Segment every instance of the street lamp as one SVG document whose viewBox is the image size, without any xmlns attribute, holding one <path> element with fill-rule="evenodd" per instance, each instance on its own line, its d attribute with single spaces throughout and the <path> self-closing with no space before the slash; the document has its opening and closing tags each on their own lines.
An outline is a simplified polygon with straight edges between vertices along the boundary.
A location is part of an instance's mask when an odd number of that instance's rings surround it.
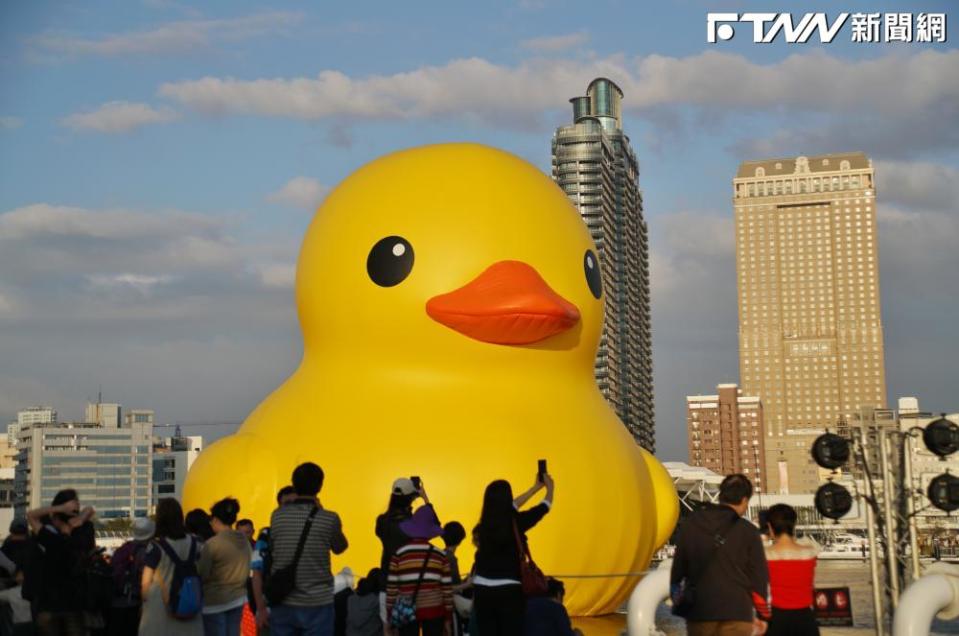
<svg viewBox="0 0 959 636">
<path fill-rule="evenodd" d="M 841 467 L 848 462 L 850 455 L 850 446 L 848 440 L 834 433 L 826 433 L 816 438 L 811 451 L 814 460 L 819 466 L 830 470 L 834 470 Z"/>
<path fill-rule="evenodd" d="M 949 420 L 942 413 L 942 417 L 928 424 L 923 431 L 923 441 L 928 450 L 940 457 L 943 458 L 959 450 L 959 425 Z"/>
<path fill-rule="evenodd" d="M 929 484 L 927 492 L 928 497 L 933 506 L 948 513 L 959 510 L 959 477 L 948 473 L 944 473 L 932 479 Z"/>
</svg>

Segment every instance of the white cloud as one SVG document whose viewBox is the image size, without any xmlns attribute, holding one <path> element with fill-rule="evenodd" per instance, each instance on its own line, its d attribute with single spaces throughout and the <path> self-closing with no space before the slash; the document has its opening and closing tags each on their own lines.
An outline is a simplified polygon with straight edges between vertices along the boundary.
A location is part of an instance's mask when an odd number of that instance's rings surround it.
<svg viewBox="0 0 959 636">
<path fill-rule="evenodd" d="M 110 56 L 164 53 L 180 53 L 210 46 L 217 42 L 241 40 L 260 36 L 281 34 L 301 20 L 300 14 L 285 12 L 270 12 L 235 18 L 208 20 L 187 20 L 168 23 L 150 30 L 107 35 L 99 38 L 88 38 L 56 33 L 47 33 L 34 38 L 29 42 L 33 50 L 43 54 L 74 56 L 91 55 Z"/>
<path fill-rule="evenodd" d="M 524 40 L 520 43 L 521 47 L 535 52 L 544 53 L 558 52 L 585 45 L 589 40 L 589 35 L 585 32 L 578 32 L 562 35 L 537 37 Z"/>
<path fill-rule="evenodd" d="M 146 125 L 172 122 L 178 118 L 178 114 L 168 107 L 155 108 L 147 104 L 122 101 L 114 101 L 104 104 L 92 112 L 70 114 L 61 120 L 61 124 L 77 131 L 93 131 L 103 133 L 124 133 Z"/>
<path fill-rule="evenodd" d="M 264 285 L 268 287 L 287 288 L 293 288 L 295 280 L 296 266 L 292 263 L 274 263 L 261 266 L 258 271 L 261 280 Z"/>
<path fill-rule="evenodd" d="M 848 60 L 819 53 L 799 54 L 771 64 L 755 63 L 739 55 L 712 51 L 682 58 L 654 55 L 629 59 L 617 56 L 594 60 L 535 59 L 513 66 L 498 65 L 480 58 L 458 59 L 441 66 L 430 66 L 386 76 L 351 77 L 339 71 L 325 70 L 314 78 L 305 77 L 246 80 L 213 77 L 163 84 L 158 93 L 198 112 L 217 115 L 246 114 L 304 119 L 340 118 L 393 120 L 435 117 L 469 117 L 499 123 L 512 117 L 527 121 L 566 103 L 569 96 L 583 91 L 590 80 L 600 75 L 614 79 L 628 96 L 623 106 L 636 112 L 684 103 L 707 110 L 737 112 L 769 109 L 855 115 L 864 109 L 889 117 L 925 112 L 959 101 L 959 76 L 951 71 L 959 64 L 959 51 L 940 52 L 929 50 L 911 55 L 892 55 L 868 60 Z M 888 99 L 889 85 L 897 85 L 897 99 Z"/>
<path fill-rule="evenodd" d="M 875 164 L 877 195 L 882 201 L 914 209 L 954 211 L 959 201 L 959 169 L 952 166 L 930 162 L 878 161 Z"/>
<path fill-rule="evenodd" d="M 322 184 L 316 179 L 303 176 L 299 176 L 292 179 L 279 189 L 267 196 L 267 201 L 284 205 L 312 210 L 318 206 L 328 192 L 330 188 Z"/>
<path fill-rule="evenodd" d="M 153 213 L 125 210 L 92 210 L 76 207 L 37 203 L 17 208 L 0 214 L 0 241 L 7 239 L 21 240 L 48 237 L 84 237 L 94 239 L 127 240 L 141 238 L 152 238 L 158 241 L 189 235 L 209 236 L 220 231 L 222 225 L 214 219 L 205 216 L 180 212 Z"/>
<path fill-rule="evenodd" d="M 124 273 L 120 274 L 103 274 L 91 275 L 87 278 L 94 287 L 109 289 L 127 288 L 134 290 L 144 295 L 151 293 L 152 289 L 157 286 L 171 282 L 174 279 L 170 276 L 162 276 L 138 274 L 130 273 Z"/>
<path fill-rule="evenodd" d="M 0 293 L 0 319 L 14 314 L 16 306 L 12 299 L 7 295 L 1 292 Z"/>
<path fill-rule="evenodd" d="M 20 118 L 12 116 L 0 116 L 0 130 L 10 130 L 18 128 L 22 126 L 23 122 Z"/>
</svg>

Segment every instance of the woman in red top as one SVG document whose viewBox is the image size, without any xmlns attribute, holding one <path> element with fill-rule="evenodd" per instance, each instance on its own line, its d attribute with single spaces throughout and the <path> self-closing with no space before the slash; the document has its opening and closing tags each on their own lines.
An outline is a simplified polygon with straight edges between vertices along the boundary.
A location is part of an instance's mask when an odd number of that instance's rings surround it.
<svg viewBox="0 0 959 636">
<path fill-rule="evenodd" d="M 819 636 L 819 628 L 812 610 L 815 570 L 819 548 L 812 540 L 797 541 L 794 536 L 797 517 L 796 511 L 787 504 L 777 504 L 768 509 L 767 521 L 773 542 L 765 547 L 769 572 L 772 606 L 772 614 L 766 636 Z"/>
</svg>

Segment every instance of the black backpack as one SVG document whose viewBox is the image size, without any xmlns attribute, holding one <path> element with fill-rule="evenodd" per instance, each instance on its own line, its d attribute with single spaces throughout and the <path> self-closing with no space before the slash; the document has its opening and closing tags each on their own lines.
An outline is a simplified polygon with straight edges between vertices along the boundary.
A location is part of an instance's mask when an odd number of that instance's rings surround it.
<svg viewBox="0 0 959 636">
<path fill-rule="evenodd" d="M 78 555 L 74 571 L 75 575 L 74 579 L 79 589 L 77 591 L 80 596 L 80 603 L 83 610 L 96 611 L 108 611 L 111 606 L 114 594 L 113 570 L 103 556 L 104 548 L 97 548 Z"/>
</svg>

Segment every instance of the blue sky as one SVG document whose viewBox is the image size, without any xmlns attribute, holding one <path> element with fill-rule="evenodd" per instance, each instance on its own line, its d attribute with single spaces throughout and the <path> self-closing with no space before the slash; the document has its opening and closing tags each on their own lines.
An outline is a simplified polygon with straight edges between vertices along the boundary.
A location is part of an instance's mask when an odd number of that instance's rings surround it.
<svg viewBox="0 0 959 636">
<path fill-rule="evenodd" d="M 299 348 L 290 284 L 299 239 L 323 193 L 357 167 L 391 150 L 432 142 L 473 140 L 508 149 L 547 170 L 551 130 L 570 118 L 567 101 L 601 73 L 624 87 L 625 126 L 641 162 L 641 178 L 652 239 L 655 371 L 659 447 L 666 458 L 685 457 L 684 396 L 737 378 L 736 311 L 729 183 L 740 160 L 861 149 L 876 162 L 880 221 L 880 252 L 889 398 L 917 394 L 927 409 L 956 410 L 956 385 L 950 370 L 959 348 L 951 330 L 959 315 L 956 276 L 959 56 L 953 44 L 852 44 L 848 25 L 831 45 L 752 44 L 743 25 L 730 43 L 705 44 L 707 6 L 716 11 L 950 11 L 950 3 L 807 3 L 599 2 L 589 4 L 546 0 L 470 3 L 405 3 L 206 2 L 201 5 L 153 0 L 140 2 L 7 2 L 0 15 L 0 419 L 31 403 L 54 403 L 66 417 L 79 417 L 83 402 L 102 384 L 107 398 L 131 407 L 155 408 L 161 421 L 238 421 L 295 366 Z"/>
</svg>

